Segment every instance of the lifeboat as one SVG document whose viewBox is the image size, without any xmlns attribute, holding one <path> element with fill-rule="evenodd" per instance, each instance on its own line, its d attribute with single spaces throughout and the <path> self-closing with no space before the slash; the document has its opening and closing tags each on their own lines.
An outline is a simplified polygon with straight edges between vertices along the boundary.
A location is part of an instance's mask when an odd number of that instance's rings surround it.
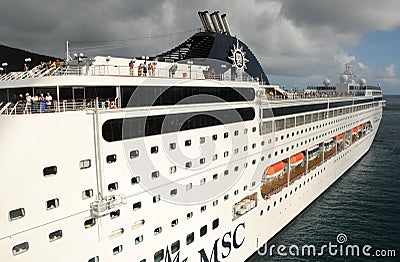
<svg viewBox="0 0 400 262">
<path fill-rule="evenodd" d="M 359 132 L 362 131 L 363 127 L 363 125 L 359 125 L 357 128 L 357 129 Z"/>
<path fill-rule="evenodd" d="M 355 127 L 353 128 L 352 129 L 352 133 L 355 134 L 357 132 L 357 128 Z"/>
<path fill-rule="evenodd" d="M 265 177 L 268 179 L 274 178 L 279 176 L 283 174 L 284 170 L 284 164 L 282 161 L 274 164 L 270 165 L 268 169 L 266 169 L 265 173 Z"/>
<path fill-rule="evenodd" d="M 290 157 L 290 167 L 293 168 L 297 167 L 298 166 L 302 163 L 304 158 L 304 154 L 301 152 L 298 153 Z M 288 161 L 286 158 L 284 162 L 287 163 Z"/>
<path fill-rule="evenodd" d="M 343 134 L 340 134 L 336 136 L 335 135 L 334 140 L 336 140 L 338 142 L 344 141 L 343 140 Z"/>
</svg>

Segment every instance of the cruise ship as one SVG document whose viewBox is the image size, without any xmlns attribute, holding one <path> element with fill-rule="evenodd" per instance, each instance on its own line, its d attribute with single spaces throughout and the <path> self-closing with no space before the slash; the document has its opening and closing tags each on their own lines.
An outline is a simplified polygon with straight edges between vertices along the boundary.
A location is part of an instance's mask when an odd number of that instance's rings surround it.
<svg viewBox="0 0 400 262">
<path fill-rule="evenodd" d="M 302 91 L 298 89 L 286 90 L 271 84 L 255 56 L 245 43 L 233 36 L 225 14 L 198 12 L 204 28 L 176 47 L 157 56 L 121 58 L 105 56 L 87 57 L 66 53 L 67 59 L 61 63 L 37 66 L 23 72 L 9 72 L 0 76 L 0 165 L 1 169 L 0 242 L 0 261 L 64 261 L 97 262 L 102 261 L 171 262 L 196 261 L 205 262 L 246 261 L 300 214 L 331 186 L 369 150 L 379 127 L 384 103 L 380 86 L 368 86 L 365 79 L 356 79 L 351 67 L 346 67 L 335 86 L 327 79 L 319 86 L 311 86 Z"/>
</svg>

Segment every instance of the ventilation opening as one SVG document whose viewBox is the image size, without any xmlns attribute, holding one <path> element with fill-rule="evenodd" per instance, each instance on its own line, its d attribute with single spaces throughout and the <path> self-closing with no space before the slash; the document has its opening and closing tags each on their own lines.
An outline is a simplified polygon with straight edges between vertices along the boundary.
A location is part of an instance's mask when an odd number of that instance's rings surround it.
<svg viewBox="0 0 400 262">
<path fill-rule="evenodd" d="M 18 209 L 14 209 L 16 210 L 9 211 L 9 220 L 11 221 L 19 219 L 25 216 L 25 212 L 24 208 L 20 208 Z"/>
<path fill-rule="evenodd" d="M 55 231 L 49 234 L 49 241 L 51 242 L 59 239 L 62 238 L 63 232 L 62 234 L 62 230 L 59 230 Z"/>
<path fill-rule="evenodd" d="M 53 176 L 57 174 L 57 166 L 49 166 L 51 167 L 47 167 L 43 169 L 43 175 L 44 177 Z"/>
<path fill-rule="evenodd" d="M 85 228 L 89 228 L 95 225 L 96 223 L 96 222 L 95 218 L 91 218 L 89 219 L 84 222 L 84 226 Z"/>
<path fill-rule="evenodd" d="M 113 249 L 113 255 L 116 255 L 122 252 L 123 248 L 122 245 L 120 245 L 114 248 Z"/>
<path fill-rule="evenodd" d="M 111 212 L 110 213 L 110 218 L 112 219 L 116 218 L 120 216 L 120 210 L 119 209 Z"/>
<path fill-rule="evenodd" d="M 14 256 L 21 254 L 28 251 L 29 249 L 29 244 L 28 242 L 24 242 L 24 243 L 19 244 L 15 246 L 12 248 L 12 252 Z"/>
<path fill-rule="evenodd" d="M 59 206 L 59 200 L 58 198 L 54 198 L 56 199 L 48 200 L 46 203 L 46 209 L 49 210 L 56 208 Z"/>
<path fill-rule="evenodd" d="M 92 197 L 93 195 L 93 190 L 91 189 L 89 189 L 82 192 L 82 199 L 84 200 Z"/>
<path fill-rule="evenodd" d="M 117 158 L 116 154 L 111 154 L 113 155 L 108 155 L 106 158 L 106 162 L 109 164 L 116 162 Z"/>
<path fill-rule="evenodd" d="M 113 191 L 117 190 L 118 188 L 118 184 L 119 183 L 115 182 L 108 185 L 108 191 L 112 192 Z"/>
</svg>

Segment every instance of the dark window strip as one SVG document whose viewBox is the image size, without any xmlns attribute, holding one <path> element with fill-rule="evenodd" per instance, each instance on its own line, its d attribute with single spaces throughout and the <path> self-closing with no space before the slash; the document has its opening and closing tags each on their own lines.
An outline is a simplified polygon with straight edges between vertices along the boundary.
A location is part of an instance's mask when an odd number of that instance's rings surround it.
<svg viewBox="0 0 400 262">
<path fill-rule="evenodd" d="M 112 119 L 105 122 L 102 127 L 102 136 L 106 141 L 111 142 L 142 137 L 162 134 L 213 126 L 214 126 L 252 120 L 255 118 L 255 112 L 254 108 L 237 108 L 239 109 L 220 110 L 214 111 L 185 113 L 181 114 L 162 115 L 143 117 Z"/>
<path fill-rule="evenodd" d="M 204 103 L 231 102 L 253 101 L 255 98 L 255 93 L 253 88 L 243 88 L 221 87 L 201 87 L 179 86 L 173 86 L 169 87 L 163 86 L 121 86 L 122 98 L 122 107 L 150 106 L 169 105 L 183 104 Z"/>
</svg>

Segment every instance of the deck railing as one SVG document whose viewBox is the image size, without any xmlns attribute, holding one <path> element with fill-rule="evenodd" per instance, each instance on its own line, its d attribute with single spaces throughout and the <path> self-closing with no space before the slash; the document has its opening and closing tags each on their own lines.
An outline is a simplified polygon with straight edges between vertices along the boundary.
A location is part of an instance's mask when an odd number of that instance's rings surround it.
<svg viewBox="0 0 400 262">
<path fill-rule="evenodd" d="M 188 79 L 211 79 L 223 81 L 238 81 L 255 82 L 257 80 L 246 74 L 242 76 L 234 77 L 227 73 L 225 74 L 217 74 L 209 72 L 187 69 L 183 70 L 179 69 L 172 72 L 169 68 L 157 68 L 153 70 L 149 70 L 146 76 L 142 73 L 140 74 L 137 67 L 134 68 L 133 73 L 128 66 L 114 65 L 109 65 L 63 65 L 56 67 L 49 67 L 41 68 L 37 66 L 30 70 L 22 72 L 11 72 L 5 75 L 0 75 L 0 81 L 9 81 L 33 78 L 37 78 L 53 76 L 102 76 L 135 77 L 171 78 Z"/>
</svg>

